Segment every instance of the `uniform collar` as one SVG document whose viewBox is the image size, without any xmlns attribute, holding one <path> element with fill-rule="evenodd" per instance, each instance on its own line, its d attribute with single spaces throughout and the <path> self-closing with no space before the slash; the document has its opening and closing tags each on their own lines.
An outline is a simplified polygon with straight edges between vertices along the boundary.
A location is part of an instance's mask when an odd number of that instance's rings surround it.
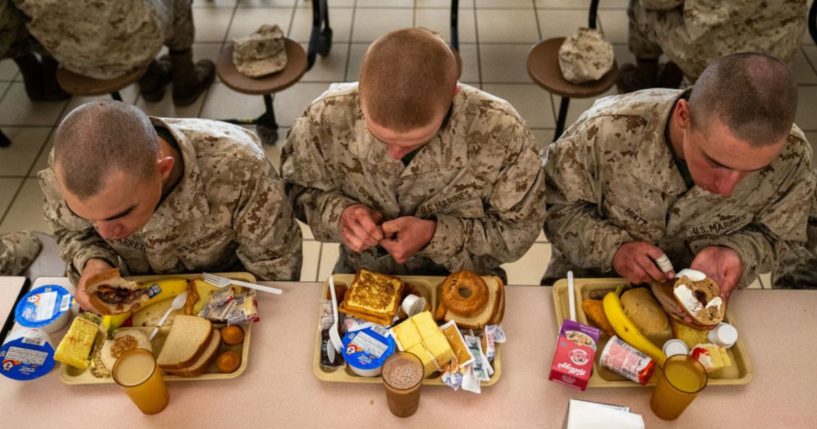
<svg viewBox="0 0 817 429">
<path fill-rule="evenodd" d="M 463 168 L 468 162 L 468 156 L 467 145 L 460 136 L 464 131 L 465 121 L 458 120 L 465 113 L 466 97 L 463 91 L 459 91 L 454 98 L 450 113 L 438 132 L 430 141 L 420 148 L 415 156 L 407 166 L 403 165 L 401 160 L 392 159 L 388 154 L 385 145 L 371 134 L 367 128 L 363 114 L 359 107 L 355 123 L 355 129 L 353 135 L 357 137 L 349 144 L 349 150 L 360 159 L 365 159 L 368 163 L 381 166 L 386 171 L 402 171 L 402 176 L 410 176 L 428 172 Z"/>
<path fill-rule="evenodd" d="M 153 125 L 163 127 L 169 130 L 176 142 L 184 163 L 184 172 L 182 177 L 175 187 L 160 204 L 148 223 L 142 229 L 142 233 L 180 225 L 209 214 L 209 207 L 206 199 L 204 186 L 202 182 L 196 154 L 193 144 L 185 134 L 180 132 L 171 125 L 173 120 L 150 117 Z"/>
<path fill-rule="evenodd" d="M 678 100 L 683 97 L 684 93 L 680 91 L 677 95 L 657 105 L 648 115 L 642 142 L 638 149 L 636 167 L 630 173 L 647 186 L 667 194 L 678 195 L 688 191 L 681 174 L 676 165 L 671 144 L 666 137 L 669 124 L 669 119 Z"/>
</svg>

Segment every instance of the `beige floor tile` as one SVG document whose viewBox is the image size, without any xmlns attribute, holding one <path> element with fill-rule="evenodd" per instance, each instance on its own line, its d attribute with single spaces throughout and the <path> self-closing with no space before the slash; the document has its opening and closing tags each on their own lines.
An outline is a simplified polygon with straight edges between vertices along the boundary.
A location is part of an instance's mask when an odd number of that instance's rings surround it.
<svg viewBox="0 0 817 429">
<path fill-rule="evenodd" d="M 333 0 L 329 9 L 329 18 L 332 35 L 333 44 L 336 42 L 348 42 L 350 37 L 352 24 L 353 9 L 349 8 L 336 8 Z M 298 8 L 295 12 L 290 32 L 288 37 L 293 40 L 301 42 L 308 42 L 310 38 L 312 27 L 312 13 L 311 9 Z M 334 53 L 334 44 L 332 50 Z"/>
<path fill-rule="evenodd" d="M 353 8 L 356 0 L 329 0 L 330 7 L 334 7 Z M 311 8 L 314 0 L 299 0 L 297 6 L 300 8 Z M 332 18 L 330 14 L 330 23 Z"/>
<path fill-rule="evenodd" d="M 813 68 L 817 70 L 817 47 L 813 44 L 807 44 L 802 46 L 802 50 L 806 56 L 808 60 L 813 67 Z"/>
<path fill-rule="evenodd" d="M 303 258 L 300 281 L 305 282 L 313 282 L 317 280 L 318 265 L 320 258 L 321 243 L 314 241 L 303 241 Z"/>
<path fill-rule="evenodd" d="M 450 44 L 451 42 L 450 29 L 451 25 L 450 21 L 451 17 L 450 13 L 450 9 L 416 9 L 415 16 L 414 25 L 418 27 L 423 27 L 436 32 Z M 476 37 L 474 12 L 471 8 L 464 10 L 460 10 L 458 14 L 458 34 L 460 44 L 476 42 Z"/>
<path fill-rule="evenodd" d="M 462 82 L 479 82 L 480 78 L 480 71 L 478 61 L 477 44 L 462 44 L 461 42 L 459 51 L 462 63 L 462 72 L 459 80 Z"/>
<path fill-rule="evenodd" d="M 371 42 L 383 35 L 389 32 L 404 28 L 412 27 L 413 23 L 413 13 L 412 9 L 356 9 L 354 19 L 354 25 L 352 33 L 352 42 Z"/>
<path fill-rule="evenodd" d="M 282 127 L 290 127 L 296 119 L 302 116 L 307 106 L 330 87 L 328 83 L 308 83 L 300 83 L 282 92 L 277 94 L 274 100 L 274 105 L 277 122 Z"/>
<path fill-rule="evenodd" d="M 317 281 L 322 281 L 328 278 L 331 274 L 339 255 L 339 243 L 322 243 L 321 255 L 320 260 L 320 265 L 318 273 Z"/>
<path fill-rule="evenodd" d="M 482 77 L 483 83 L 528 83 L 532 82 L 530 77 L 527 72 L 527 57 L 533 44 L 494 44 L 482 43 L 479 47 Z"/>
<path fill-rule="evenodd" d="M 531 129 L 536 139 L 538 145 L 538 149 L 541 150 L 548 144 L 552 141 L 554 130 L 552 129 Z"/>
<path fill-rule="evenodd" d="M 31 126 L 48 126 L 55 125 L 67 101 L 53 102 L 31 102 L 25 93 L 24 86 L 22 83 L 12 83 L 0 103 L 0 126 L 26 125 Z"/>
<path fill-rule="evenodd" d="M 356 5 L 357 8 L 410 8 L 414 7 L 414 0 L 357 0 Z"/>
<path fill-rule="evenodd" d="M 0 81 L 0 100 L 4 99 L 4 96 L 8 88 L 11 86 L 11 82 L 6 82 Z"/>
<path fill-rule="evenodd" d="M 193 0 L 193 8 L 233 8 L 236 4 L 238 0 Z"/>
<path fill-rule="evenodd" d="M 536 7 L 542 9 L 580 9 L 588 12 L 591 0 L 536 0 Z M 626 9 L 628 5 L 629 0 L 604 0 L 599 2 L 599 10 L 610 9 Z"/>
<path fill-rule="evenodd" d="M 193 48 L 193 55 L 194 61 L 198 61 L 204 59 L 209 59 L 215 63 L 222 47 L 223 43 L 219 42 L 214 42 L 210 43 L 206 42 L 201 42 L 199 43 L 194 43 Z M 219 81 L 218 73 L 216 74 L 215 81 Z"/>
<path fill-rule="evenodd" d="M 49 127 L 4 127 L 2 131 L 13 143 L 8 147 L 0 148 L 0 176 L 25 176 L 34 163 L 48 136 L 51 130 Z"/>
<path fill-rule="evenodd" d="M 533 3 L 529 0 L 475 0 L 475 7 L 478 9 L 533 9 Z"/>
<path fill-rule="evenodd" d="M 518 9 L 514 10 L 482 9 L 477 9 L 477 29 L 479 41 L 485 43 L 535 43 L 539 41 L 539 32 L 537 26 L 536 17 L 533 11 L 523 10 Z"/>
<path fill-rule="evenodd" d="M 600 27 L 609 41 L 613 43 L 621 43 L 626 44 L 628 40 L 628 18 L 624 9 L 614 9 L 612 10 L 601 10 L 598 14 L 598 19 L 600 22 Z"/>
<path fill-rule="evenodd" d="M 51 137 L 49 137 L 42 150 L 36 160 L 33 167 L 30 172 L 29 177 L 36 177 L 39 171 L 47 168 L 48 158 L 51 151 L 53 147 L 53 128 L 51 132 Z"/>
<path fill-rule="evenodd" d="M 298 0 L 241 0 L 237 2 L 239 8 L 290 8 L 294 7 Z"/>
<path fill-rule="evenodd" d="M 626 63 L 635 63 L 635 57 L 629 50 L 628 46 L 625 44 L 613 44 L 614 48 L 615 60 L 619 67 Z"/>
<path fill-rule="evenodd" d="M 345 80 L 350 82 L 358 80 L 363 57 L 370 44 L 368 43 L 353 43 L 350 49 L 346 72 L 345 76 L 346 76 Z"/>
<path fill-rule="evenodd" d="M 3 215 L 7 212 L 14 196 L 23 181 L 23 178 L 0 178 L 0 219 L 2 219 Z"/>
<path fill-rule="evenodd" d="M 76 108 L 91 101 L 102 100 L 112 100 L 111 95 L 102 95 L 96 96 L 83 97 L 75 96 L 70 99 L 63 113 L 60 117 L 60 121 L 66 115 Z M 125 103 L 133 104 L 137 101 L 138 93 L 138 84 L 132 84 L 120 91 L 120 95 Z M 169 88 L 167 88 L 165 98 L 169 98 Z"/>
<path fill-rule="evenodd" d="M 333 43 L 330 53 L 325 57 L 318 55 L 312 68 L 302 77 L 301 82 L 344 82 L 347 65 L 349 47 L 349 43 Z M 306 52 L 308 47 L 308 43 L 304 42 L 300 43 Z"/>
<path fill-rule="evenodd" d="M 147 102 L 140 97 L 136 105 L 146 113 L 151 116 L 189 118 L 197 118 L 207 95 L 206 92 L 198 97 L 196 101 L 192 104 L 187 106 L 176 106 L 173 104 L 171 88 L 169 85 L 165 91 L 164 97 L 159 102 Z"/>
<path fill-rule="evenodd" d="M 529 127 L 536 128 L 555 128 L 555 123 L 553 109 L 550 100 L 549 93 L 534 84 L 484 84 L 483 89 L 488 92 L 506 100 L 511 103 L 526 121 Z"/>
<path fill-rule="evenodd" d="M 0 60 L 0 81 L 12 81 L 19 71 L 15 63 L 10 59 Z"/>
<path fill-rule="evenodd" d="M 760 282 L 757 280 L 756 280 L 746 287 L 748 288 L 746 289 L 762 289 Z"/>
<path fill-rule="evenodd" d="M 449 9 L 450 11 L 452 0 L 416 0 L 415 3 L 416 8 L 434 8 Z M 473 0 L 460 0 L 458 4 L 458 9 L 472 9 L 474 6 Z"/>
<path fill-rule="evenodd" d="M 285 140 L 289 128 L 278 128 L 278 142 L 274 145 L 265 144 L 262 146 L 268 159 L 280 176 L 281 164 L 281 148 Z M 254 127 L 250 126 L 244 127 L 254 132 L 255 132 Z"/>
<path fill-rule="evenodd" d="M 534 243 L 530 250 L 521 258 L 515 262 L 503 265 L 508 277 L 508 285 L 538 285 L 544 273 L 551 256 L 550 244 L 546 243 Z"/>
<path fill-rule="evenodd" d="M 227 31 L 230 25 L 230 21 L 233 15 L 233 8 L 193 8 L 193 17 L 196 28 L 195 41 L 200 42 L 223 42 Z M 247 32 L 253 32 L 256 29 L 252 29 Z"/>
<path fill-rule="evenodd" d="M 543 230 L 540 230 L 536 240 L 537 243 L 548 243 L 547 237 L 545 235 Z"/>
<path fill-rule="evenodd" d="M 802 129 L 810 131 L 817 131 L 817 116 L 813 113 L 817 112 L 817 87 L 811 86 L 799 86 L 799 92 L 797 112 L 795 122 Z"/>
<path fill-rule="evenodd" d="M 237 38 L 245 37 L 254 32 L 263 25 L 268 24 L 277 24 L 285 34 L 289 34 L 290 21 L 294 10 L 290 8 L 249 8 L 236 10 L 228 34 L 227 41 L 231 41 Z"/>
<path fill-rule="evenodd" d="M 0 233 L 24 230 L 32 230 L 50 233 L 52 232 L 50 228 L 46 223 L 43 217 L 43 196 L 36 179 L 25 179 L 19 194 L 18 194 L 0 226 Z"/>
<path fill-rule="evenodd" d="M 210 89 L 202 110 L 201 117 L 216 119 L 243 118 L 254 118 L 259 116 L 265 111 L 262 97 L 258 95 L 247 95 L 236 92 L 219 83 L 214 83 Z M 296 118 L 301 116 L 308 104 L 328 88 L 329 84 L 325 83 L 305 83 L 300 83 L 277 94 L 274 99 L 274 105 L 277 122 L 281 128 L 285 128 L 290 126 Z"/>
<path fill-rule="evenodd" d="M 539 27 L 541 32 L 541 40 L 545 40 L 560 37 L 566 37 L 576 32 L 579 27 L 586 27 L 588 18 L 587 12 L 583 10 L 538 10 Z"/>
<path fill-rule="evenodd" d="M 815 70 L 807 58 L 804 50 L 801 50 L 796 53 L 791 67 L 796 80 L 798 84 L 813 84 L 817 83 L 817 74 L 815 74 Z M 815 57 L 812 61 L 817 60 Z M 816 49 L 817 47 L 812 47 Z"/>
</svg>

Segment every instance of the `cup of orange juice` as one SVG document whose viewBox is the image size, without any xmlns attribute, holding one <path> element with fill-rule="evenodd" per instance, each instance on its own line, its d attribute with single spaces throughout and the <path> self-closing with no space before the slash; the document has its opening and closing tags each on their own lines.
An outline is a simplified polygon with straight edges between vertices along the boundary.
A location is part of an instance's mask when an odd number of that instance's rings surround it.
<svg viewBox="0 0 817 429">
<path fill-rule="evenodd" d="M 662 372 L 654 389 L 650 404 L 652 410 L 657 417 L 666 420 L 673 420 L 679 417 L 702 389 L 706 386 L 708 379 L 705 368 L 697 359 L 687 355 L 673 355 L 665 361 Z"/>
<path fill-rule="evenodd" d="M 146 414 L 156 414 L 164 410 L 170 400 L 163 376 L 154 356 L 150 351 L 143 349 L 135 349 L 125 353 L 117 359 L 112 370 L 112 376 L 115 382 L 124 389 L 127 394 L 142 412 Z"/>
</svg>

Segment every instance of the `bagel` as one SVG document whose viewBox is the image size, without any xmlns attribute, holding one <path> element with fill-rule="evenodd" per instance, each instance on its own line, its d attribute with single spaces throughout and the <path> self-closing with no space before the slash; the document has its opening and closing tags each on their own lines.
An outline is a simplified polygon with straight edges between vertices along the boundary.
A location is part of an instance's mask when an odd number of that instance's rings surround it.
<svg viewBox="0 0 817 429">
<path fill-rule="evenodd" d="M 484 310 L 488 302 L 488 288 L 483 279 L 474 273 L 469 271 L 459 271 L 448 276 L 441 285 L 442 301 L 445 307 L 451 312 L 456 315 L 464 317 L 470 317 L 480 313 Z"/>
<path fill-rule="evenodd" d="M 653 283 L 652 291 L 669 315 L 680 322 L 699 329 L 711 329 L 724 319 L 726 305 L 720 295 L 720 288 L 716 282 L 701 272 L 693 270 L 686 269 L 679 272 L 674 283 Z M 692 323 L 684 319 L 687 315 L 691 318 Z"/>
</svg>

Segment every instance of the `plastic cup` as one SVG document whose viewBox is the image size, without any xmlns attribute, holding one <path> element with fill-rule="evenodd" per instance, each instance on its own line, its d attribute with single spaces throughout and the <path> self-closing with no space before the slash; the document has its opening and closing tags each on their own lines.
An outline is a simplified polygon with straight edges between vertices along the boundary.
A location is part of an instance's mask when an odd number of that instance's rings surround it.
<svg viewBox="0 0 817 429">
<path fill-rule="evenodd" d="M 652 396 L 650 404 L 653 413 L 658 417 L 664 420 L 673 420 L 678 418 L 699 393 L 706 386 L 708 379 L 705 368 L 697 359 L 687 355 L 674 355 L 666 360 Z"/>
<path fill-rule="evenodd" d="M 410 352 L 397 352 L 388 358 L 383 364 L 382 377 L 386 392 L 387 402 L 390 410 L 396 417 L 407 417 L 413 415 L 418 409 L 424 371 L 424 367 L 421 360 Z"/>
<path fill-rule="evenodd" d="M 163 376 L 152 353 L 143 349 L 135 349 L 125 353 L 117 359 L 112 371 L 112 376 L 115 382 L 122 388 L 141 411 L 146 414 L 156 414 L 165 409 L 169 401 L 169 396 Z"/>
</svg>

